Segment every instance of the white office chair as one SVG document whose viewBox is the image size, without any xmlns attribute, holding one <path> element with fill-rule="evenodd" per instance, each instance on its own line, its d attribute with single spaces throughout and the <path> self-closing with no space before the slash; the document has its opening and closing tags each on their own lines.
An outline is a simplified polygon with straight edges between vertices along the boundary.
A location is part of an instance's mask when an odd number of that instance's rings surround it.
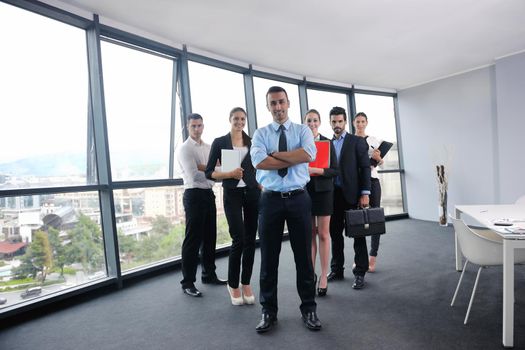
<svg viewBox="0 0 525 350">
<path fill-rule="evenodd" d="M 453 306 L 468 262 L 480 265 L 477 274 L 464 322 L 464 324 L 467 324 L 468 319 L 475 294 L 481 270 L 483 267 L 492 266 L 503 265 L 503 254 L 502 239 L 498 234 L 493 231 L 488 229 L 474 230 L 467 226 L 462 220 L 451 217 L 456 234 L 458 238 L 460 248 L 462 253 L 466 260 L 453 297 L 450 305 Z M 525 250 L 515 250 L 515 262 L 525 262 Z"/>
<path fill-rule="evenodd" d="M 516 200 L 515 204 L 525 204 L 525 195 L 524 195 L 520 197 Z"/>
</svg>

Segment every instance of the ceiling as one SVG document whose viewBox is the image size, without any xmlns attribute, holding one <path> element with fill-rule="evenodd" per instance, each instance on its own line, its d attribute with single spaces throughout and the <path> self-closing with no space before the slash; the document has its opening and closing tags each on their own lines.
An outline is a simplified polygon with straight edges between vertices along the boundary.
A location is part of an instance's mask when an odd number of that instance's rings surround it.
<svg viewBox="0 0 525 350">
<path fill-rule="evenodd" d="M 411 0 L 251 0 L 55 0 L 51 0 L 54 5 L 66 4 L 100 15 L 101 19 L 106 18 L 161 38 L 168 42 L 187 45 L 190 52 L 193 48 L 254 65 L 322 81 L 399 90 L 492 64 L 499 58 L 525 50 L 525 0 L 447 0 L 433 1 Z"/>
</svg>

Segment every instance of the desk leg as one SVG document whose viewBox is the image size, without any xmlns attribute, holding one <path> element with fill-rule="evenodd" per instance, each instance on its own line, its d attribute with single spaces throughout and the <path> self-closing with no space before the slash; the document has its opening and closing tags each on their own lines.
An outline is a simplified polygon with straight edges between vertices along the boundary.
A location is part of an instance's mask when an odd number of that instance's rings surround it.
<svg viewBox="0 0 525 350">
<path fill-rule="evenodd" d="M 503 330 L 502 339 L 504 347 L 513 347 L 514 315 L 514 248 L 512 244 L 514 242 L 507 240 L 503 240 Z"/>
<path fill-rule="evenodd" d="M 455 257 L 456 263 L 455 261 L 456 267 L 456 271 L 462 271 L 463 266 L 462 261 L 463 256 L 462 255 L 457 235 L 454 230 L 455 240 Z M 461 210 L 460 212 L 457 208 L 455 211 L 456 213 L 455 218 L 459 219 L 461 215 Z"/>
</svg>

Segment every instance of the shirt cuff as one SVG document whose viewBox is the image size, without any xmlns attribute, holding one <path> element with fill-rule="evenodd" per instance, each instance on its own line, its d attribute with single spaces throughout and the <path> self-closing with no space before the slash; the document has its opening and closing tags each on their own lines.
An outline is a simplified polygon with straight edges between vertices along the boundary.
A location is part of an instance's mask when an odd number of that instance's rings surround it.
<svg viewBox="0 0 525 350">
<path fill-rule="evenodd" d="M 371 191 L 366 190 L 362 190 L 364 191 L 361 191 L 361 195 L 370 195 L 371 193 Z"/>
</svg>

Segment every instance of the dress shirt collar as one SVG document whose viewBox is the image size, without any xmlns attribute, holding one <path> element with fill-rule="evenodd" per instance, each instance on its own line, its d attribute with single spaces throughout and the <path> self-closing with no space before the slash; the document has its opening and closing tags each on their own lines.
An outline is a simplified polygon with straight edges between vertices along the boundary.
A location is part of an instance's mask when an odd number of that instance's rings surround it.
<svg viewBox="0 0 525 350">
<path fill-rule="evenodd" d="M 346 130 L 344 130 L 341 135 L 340 138 L 336 138 L 334 133 L 333 140 L 334 140 L 338 141 L 345 138 L 346 134 L 347 134 Z"/>
<path fill-rule="evenodd" d="M 202 139 L 198 140 L 200 141 L 195 141 L 193 138 L 189 137 L 188 136 L 188 141 L 194 146 L 201 146 L 203 143 Z"/>
<path fill-rule="evenodd" d="M 285 130 L 289 130 L 289 128 L 292 122 L 291 121 L 289 117 L 282 125 L 284 125 Z M 272 125 L 272 129 L 276 131 L 276 132 L 279 131 L 280 124 L 274 121 L 270 124 Z"/>
</svg>

